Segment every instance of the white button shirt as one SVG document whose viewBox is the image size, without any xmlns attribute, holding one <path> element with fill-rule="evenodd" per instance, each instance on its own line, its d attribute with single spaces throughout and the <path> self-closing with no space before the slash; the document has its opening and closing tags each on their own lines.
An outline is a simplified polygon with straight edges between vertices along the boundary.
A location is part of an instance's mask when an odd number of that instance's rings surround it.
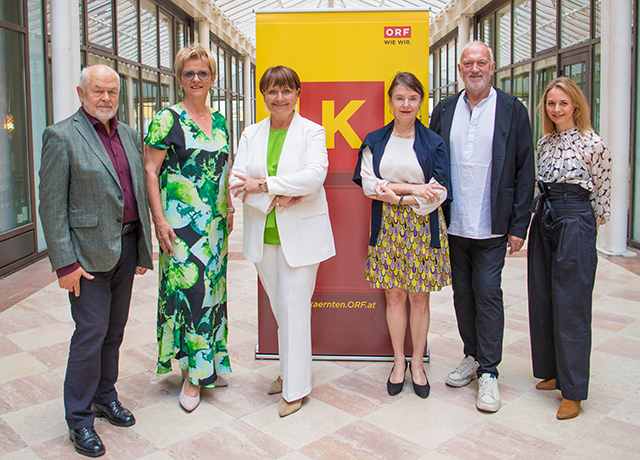
<svg viewBox="0 0 640 460">
<path fill-rule="evenodd" d="M 493 143 L 497 98 L 496 90 L 492 86 L 489 95 L 475 106 L 472 110 L 466 97 L 466 92 L 462 93 L 457 102 L 454 114 L 450 136 L 451 160 L 451 176 L 453 200 L 451 204 L 451 223 L 448 229 L 448 234 L 473 239 L 485 239 L 501 236 L 491 233 L 491 174 Z"/>
</svg>

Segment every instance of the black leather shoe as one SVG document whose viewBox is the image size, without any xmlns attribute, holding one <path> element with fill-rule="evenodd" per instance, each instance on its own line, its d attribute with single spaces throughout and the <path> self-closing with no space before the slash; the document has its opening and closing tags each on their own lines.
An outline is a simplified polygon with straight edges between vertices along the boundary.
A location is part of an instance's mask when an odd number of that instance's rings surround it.
<svg viewBox="0 0 640 460">
<path fill-rule="evenodd" d="M 105 448 L 99 436 L 95 431 L 93 426 L 73 430 L 69 429 L 69 438 L 73 443 L 77 453 L 90 457 L 98 457 L 105 454 Z"/>
<path fill-rule="evenodd" d="M 427 377 L 423 367 L 423 369 L 422 369 L 425 375 L 425 377 L 427 381 L 425 385 L 419 385 L 414 382 L 412 377 L 412 379 L 412 380 L 414 391 L 418 396 L 424 399 L 428 397 L 430 393 L 430 385 Z M 412 372 L 410 368 L 410 372 L 411 376 L 412 376 Z"/>
<path fill-rule="evenodd" d="M 395 363 L 394 366 L 393 366 L 387 382 L 387 386 L 388 392 L 390 396 L 394 396 L 398 394 L 402 391 L 404 385 L 405 379 L 403 378 L 402 382 L 398 383 L 392 383 L 390 380 L 391 375 L 395 366 Z M 405 362 L 405 373 L 408 366 L 408 362 Z"/>
<path fill-rule="evenodd" d="M 121 405 L 117 400 L 105 405 L 101 405 L 93 402 L 91 407 L 96 417 L 103 418 L 101 417 L 106 417 L 111 424 L 115 426 L 126 427 L 134 425 L 136 421 L 132 413 Z"/>
</svg>

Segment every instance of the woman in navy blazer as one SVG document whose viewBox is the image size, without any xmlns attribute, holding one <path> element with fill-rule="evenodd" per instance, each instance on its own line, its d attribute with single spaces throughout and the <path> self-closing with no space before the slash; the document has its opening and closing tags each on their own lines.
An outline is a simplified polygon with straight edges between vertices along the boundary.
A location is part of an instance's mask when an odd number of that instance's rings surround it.
<svg viewBox="0 0 640 460">
<path fill-rule="evenodd" d="M 429 302 L 430 291 L 437 291 L 451 283 L 449 253 L 446 228 L 440 205 L 446 201 L 449 184 L 449 165 L 444 143 L 440 137 L 423 125 L 419 119 L 424 98 L 424 87 L 412 73 L 399 72 L 392 81 L 388 90 L 389 102 L 394 118 L 389 124 L 367 135 L 360 149 L 354 179 L 372 201 L 370 237 L 365 275 L 372 288 L 385 289 L 386 301 L 386 317 L 394 355 L 394 364 L 387 382 L 388 393 L 393 397 L 403 390 L 407 366 L 404 347 L 407 322 L 410 326 L 413 347 L 411 369 L 414 392 L 423 399 L 429 396 L 430 385 L 423 367 L 423 356 L 425 351 L 430 321 Z M 407 315 L 407 299 L 411 314 Z"/>
</svg>

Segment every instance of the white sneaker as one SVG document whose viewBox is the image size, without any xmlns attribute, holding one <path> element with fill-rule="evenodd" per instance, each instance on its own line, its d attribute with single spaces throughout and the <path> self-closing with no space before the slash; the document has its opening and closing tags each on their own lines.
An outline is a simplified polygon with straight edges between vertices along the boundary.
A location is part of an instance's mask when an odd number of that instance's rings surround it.
<svg viewBox="0 0 640 460">
<path fill-rule="evenodd" d="M 497 412 L 501 406 L 501 399 L 498 384 L 498 380 L 494 375 L 487 373 L 481 375 L 478 381 L 479 388 L 478 391 L 478 395 L 476 405 L 478 409 L 488 412 Z"/>
<path fill-rule="evenodd" d="M 471 356 L 466 356 L 461 362 L 456 369 L 453 370 L 446 379 L 446 384 L 453 387 L 462 387 L 470 383 L 476 372 L 478 365 L 477 361 Z"/>
</svg>

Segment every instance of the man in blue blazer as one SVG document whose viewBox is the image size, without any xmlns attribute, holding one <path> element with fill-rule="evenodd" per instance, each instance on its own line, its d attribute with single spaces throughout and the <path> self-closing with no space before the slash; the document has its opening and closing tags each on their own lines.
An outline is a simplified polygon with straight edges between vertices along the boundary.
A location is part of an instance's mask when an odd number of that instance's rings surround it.
<svg viewBox="0 0 640 460">
<path fill-rule="evenodd" d="M 510 254 L 519 251 L 524 243 L 530 218 L 529 208 L 533 197 L 534 183 L 534 151 L 530 124 L 527 110 L 519 99 L 489 85 L 496 66 L 491 49 L 481 42 L 472 42 L 463 48 L 458 68 L 465 86 L 464 90 L 440 102 L 433 111 L 430 128 L 444 139 L 450 159 L 452 188 L 448 195 L 454 200 L 445 209 L 449 235 L 454 302 L 459 332 L 464 344 L 465 357 L 457 368 L 449 374 L 446 383 L 454 387 L 466 386 L 477 374 L 479 385 L 476 406 L 482 411 L 495 412 L 500 409 L 501 401 L 498 385 L 498 365 L 501 361 L 504 326 L 504 310 L 501 286 L 501 275 L 507 248 Z"/>
<path fill-rule="evenodd" d="M 64 387 L 64 403 L 70 438 L 78 453 L 93 457 L 104 455 L 105 449 L 93 426 L 95 416 L 104 417 L 115 426 L 132 426 L 135 422 L 133 415 L 119 403 L 115 385 L 118 375 L 119 351 L 128 317 L 134 274 L 144 274 L 152 265 L 150 227 L 140 135 L 130 127 L 119 123 L 115 116 L 119 101 L 119 75 L 104 64 L 84 68 L 77 91 L 83 106 L 71 117 L 45 129 L 40 172 L 40 215 L 52 266 L 57 273 L 60 287 L 69 291 L 71 311 L 76 327 L 71 341 Z"/>
</svg>

